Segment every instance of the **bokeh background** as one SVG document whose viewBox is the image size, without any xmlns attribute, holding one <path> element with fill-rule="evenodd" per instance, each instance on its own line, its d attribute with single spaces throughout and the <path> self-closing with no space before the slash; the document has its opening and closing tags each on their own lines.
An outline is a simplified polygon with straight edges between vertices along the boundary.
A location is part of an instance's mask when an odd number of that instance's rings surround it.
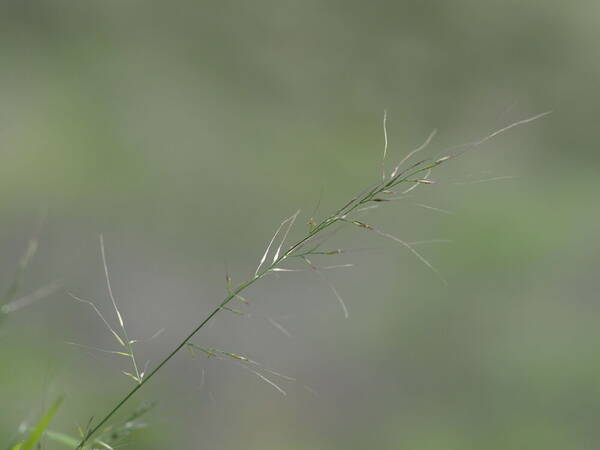
<svg viewBox="0 0 600 450">
<path fill-rule="evenodd" d="M 223 313 L 194 342 L 246 355 L 299 381 L 280 383 L 286 396 L 232 362 L 181 353 L 132 400 L 125 414 L 144 401 L 159 401 L 146 420 L 149 426 L 121 445 L 129 449 L 408 449 L 412 450 L 523 449 L 597 449 L 600 406 L 598 268 L 599 262 L 598 149 L 600 5 L 597 1 L 317 1 L 128 1 L 4 0 L 0 7 L 0 287 L 7 289 L 43 209 L 49 210 L 39 236 L 39 251 L 28 268 L 21 296 L 61 279 L 62 287 L 44 300 L 8 315 L 0 325 L 0 442 L 9 444 L 23 421 L 33 422 L 58 395 L 67 397 L 51 428 L 75 435 L 91 416 L 101 417 L 133 384 L 119 372 L 128 364 L 117 357 L 74 347 L 68 341 L 116 351 L 115 342 L 90 308 L 68 297 L 68 291 L 93 300 L 114 324 L 100 261 L 98 235 L 104 233 L 114 289 L 131 337 L 145 339 L 164 327 L 163 335 L 137 346 L 138 359 L 155 364 L 224 297 L 226 269 L 237 283 L 250 276 L 277 224 L 300 207 L 303 212 L 292 238 L 300 237 L 322 191 L 321 214 L 331 210 L 380 176 L 383 145 L 382 115 L 387 108 L 390 165 L 423 141 L 434 127 L 440 131 L 426 155 L 436 155 L 448 146 L 474 141 L 512 122 L 549 110 L 554 114 L 499 136 L 434 173 L 437 185 L 418 188 L 412 197 L 372 212 L 365 220 L 408 241 L 447 239 L 453 242 L 418 247 L 449 281 L 447 286 L 403 247 L 360 230 L 341 230 L 330 246 L 358 250 L 318 261 L 322 264 L 353 263 L 353 269 L 326 272 L 351 310 L 347 321 L 326 284 L 307 271 L 270 277 L 248 291 L 250 318 Z M 269 323 L 269 316 L 285 327 L 290 337 Z M 44 449 L 64 448 L 46 439 Z M 417 204 L 448 210 L 450 215 Z"/>
</svg>

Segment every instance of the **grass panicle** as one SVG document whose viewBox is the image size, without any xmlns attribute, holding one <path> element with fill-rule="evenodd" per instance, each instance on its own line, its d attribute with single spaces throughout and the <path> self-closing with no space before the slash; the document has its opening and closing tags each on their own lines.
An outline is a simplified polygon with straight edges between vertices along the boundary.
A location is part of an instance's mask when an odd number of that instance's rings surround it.
<svg viewBox="0 0 600 450">
<path fill-rule="evenodd" d="M 269 241 L 252 276 L 235 287 L 227 273 L 227 296 L 173 348 L 145 377 L 139 377 L 139 382 L 114 405 L 95 425 L 91 426 L 81 439 L 78 448 L 83 448 L 96 434 L 101 432 L 113 415 L 123 407 L 133 395 L 151 379 L 184 347 L 199 350 L 211 357 L 226 358 L 238 363 L 247 370 L 252 371 L 285 395 L 285 391 L 261 374 L 247 358 L 236 354 L 224 352 L 189 343 L 220 311 L 232 311 L 228 304 L 235 299 L 244 303 L 248 301 L 240 294 L 267 275 L 274 272 L 287 272 L 297 270 L 283 265 L 292 258 L 300 258 L 314 272 L 326 282 L 339 302 L 345 317 L 348 317 L 348 309 L 337 289 L 323 277 L 322 268 L 313 262 L 313 258 L 344 254 L 343 250 L 324 250 L 320 248 L 325 241 L 320 239 L 333 229 L 349 225 L 371 232 L 396 242 L 408 250 L 443 281 L 441 274 L 414 246 L 425 243 L 443 242 L 441 240 L 423 241 L 412 243 L 397 237 L 359 219 L 359 215 L 368 209 L 384 204 L 383 199 L 390 195 L 405 195 L 420 186 L 434 185 L 435 181 L 429 178 L 433 170 L 469 150 L 515 127 L 531 122 L 549 113 L 544 113 L 513 123 L 498 130 L 475 142 L 445 150 L 440 157 L 427 158 L 408 164 L 409 159 L 430 145 L 436 133 L 435 129 L 420 146 L 410 152 L 395 166 L 390 175 L 386 175 L 385 162 L 388 153 L 387 116 L 386 111 L 383 122 L 384 134 L 384 156 L 382 164 L 382 176 L 380 181 L 359 192 L 337 210 L 319 221 L 314 218 L 314 214 L 308 219 L 309 227 L 307 234 L 285 248 L 285 242 L 299 214 L 299 210 L 282 221 Z M 123 323 L 111 293 L 111 297 L 122 328 Z"/>
</svg>

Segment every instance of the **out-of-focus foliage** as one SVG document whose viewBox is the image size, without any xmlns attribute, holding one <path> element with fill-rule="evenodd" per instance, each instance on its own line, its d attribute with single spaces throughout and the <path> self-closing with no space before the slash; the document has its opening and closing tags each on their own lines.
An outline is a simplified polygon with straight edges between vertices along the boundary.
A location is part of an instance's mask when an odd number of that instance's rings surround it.
<svg viewBox="0 0 600 450">
<path fill-rule="evenodd" d="M 35 259 L 29 261 L 20 296 L 60 279 L 65 288 L 5 317 L 0 324 L 0 443 L 16 442 L 20 423 L 36 424 L 54 397 L 67 395 L 51 427 L 74 437 L 92 416 L 101 417 L 131 386 L 120 358 L 71 346 L 66 341 L 115 351 L 114 340 L 90 309 L 69 297 L 67 292 L 92 300 L 114 324 L 97 241 L 104 232 L 113 287 L 131 336 L 140 340 L 135 357 L 152 366 L 224 297 L 226 269 L 237 283 L 251 275 L 275 226 L 300 207 L 307 221 L 323 191 L 320 211 L 328 212 L 380 177 L 383 146 L 382 115 L 388 109 L 389 161 L 398 161 L 437 127 L 438 133 L 428 156 L 457 144 L 474 141 L 507 124 L 549 109 L 554 114 L 490 141 L 439 170 L 436 185 L 419 187 L 410 198 L 369 215 L 369 222 L 410 242 L 434 239 L 453 240 L 419 247 L 449 282 L 445 287 L 405 249 L 371 235 L 339 232 L 331 246 L 362 250 L 329 257 L 330 264 L 354 263 L 356 268 L 327 273 L 347 302 L 351 317 L 346 321 L 326 284 L 309 273 L 279 274 L 247 292 L 249 317 L 223 313 L 196 343 L 244 355 L 298 379 L 283 396 L 249 372 L 215 358 L 195 358 L 183 353 L 139 393 L 118 420 L 125 420 L 145 399 L 159 404 L 145 419 L 150 427 L 129 436 L 125 449 L 407 449 L 427 450 L 588 449 L 596 446 L 599 396 L 597 269 L 600 262 L 597 135 L 600 25 L 599 2 L 467 0 L 414 2 L 304 1 L 124 1 L 5 0 L 0 6 L 0 292 L 9 288 L 43 206 L 49 210 Z M 47 438 L 43 448 L 62 448 Z M 442 214 L 417 204 L 451 211 Z M 144 343 L 162 327 L 163 335 Z M 291 338 L 270 322 L 281 324 Z"/>
</svg>

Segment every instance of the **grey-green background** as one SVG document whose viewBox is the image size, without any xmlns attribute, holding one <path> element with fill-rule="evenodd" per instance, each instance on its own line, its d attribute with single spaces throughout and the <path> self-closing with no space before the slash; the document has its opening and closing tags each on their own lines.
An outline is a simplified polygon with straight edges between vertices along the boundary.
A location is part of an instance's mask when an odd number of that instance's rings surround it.
<svg viewBox="0 0 600 450">
<path fill-rule="evenodd" d="M 282 274 L 255 285 L 249 292 L 251 318 L 222 313 L 194 342 L 246 355 L 299 380 L 281 383 L 287 397 L 234 363 L 182 353 L 132 400 L 129 409 L 147 399 L 160 402 L 147 419 L 150 427 L 122 446 L 131 449 L 402 449 L 419 450 L 596 449 L 600 438 L 600 340 L 598 289 L 598 115 L 600 111 L 600 4 L 596 1 L 210 1 L 4 0 L 0 6 L 0 283 L 7 288 L 42 208 L 49 210 L 38 253 L 27 274 L 23 295 L 59 278 L 64 288 L 37 304 L 10 315 L 0 329 L 0 442 L 12 440 L 22 420 L 33 421 L 56 396 L 67 395 L 52 428 L 73 434 L 93 415 L 98 418 L 133 385 L 123 374 L 124 360 L 67 345 L 66 341 L 115 350 L 113 340 L 91 309 L 69 298 L 67 292 L 93 299 L 115 324 L 103 279 L 97 235 L 104 233 L 114 288 L 131 336 L 142 339 L 165 327 L 161 337 L 138 346 L 139 359 L 155 364 L 224 296 L 226 265 L 237 283 L 250 276 L 277 224 L 300 207 L 303 213 L 292 238 L 299 238 L 322 190 L 321 213 L 331 210 L 380 176 L 383 110 L 388 109 L 389 158 L 392 165 L 436 128 L 440 131 L 427 154 L 434 155 L 449 146 L 476 140 L 507 124 L 549 109 L 554 114 L 504 134 L 436 171 L 437 185 L 420 187 L 411 198 L 375 211 L 364 219 L 408 241 L 448 238 L 452 243 L 418 247 L 449 281 L 447 286 L 403 247 L 359 230 L 343 230 L 330 245 L 365 250 L 327 259 L 323 264 L 354 263 L 354 268 L 326 273 L 349 305 L 348 321 L 327 286 L 311 273 Z M 291 333 L 291 339 L 267 322 L 266 315 L 277 319 Z M 431 211 L 416 204 L 451 210 L 453 215 Z M 47 441 L 44 448 L 61 448 Z"/>
</svg>

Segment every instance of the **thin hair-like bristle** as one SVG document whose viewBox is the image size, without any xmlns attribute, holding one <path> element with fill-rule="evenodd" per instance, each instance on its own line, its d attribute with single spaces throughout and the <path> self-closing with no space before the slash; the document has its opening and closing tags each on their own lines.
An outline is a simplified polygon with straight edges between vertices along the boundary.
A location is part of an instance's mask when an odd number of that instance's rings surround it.
<svg viewBox="0 0 600 450">
<path fill-rule="evenodd" d="M 325 266 L 320 267 L 320 269 L 325 270 L 335 269 L 340 268 L 349 268 L 354 267 L 354 264 L 350 263 L 346 263 L 348 264 L 341 264 Z"/>
<path fill-rule="evenodd" d="M 552 113 L 554 111 L 550 110 L 515 122 L 514 122 L 495 131 L 476 141 L 471 142 L 448 148 L 443 151 L 443 153 L 456 150 L 463 149 L 463 151 L 457 154 L 462 154 L 474 148 L 479 146 L 493 138 L 508 131 L 513 128 L 535 121 Z"/>
<path fill-rule="evenodd" d="M 274 263 L 278 260 L 282 248 L 291 229 L 292 228 L 297 217 L 301 210 L 297 210 L 295 214 L 290 217 L 288 224 L 280 243 L 273 257 L 273 263 Z"/>
<path fill-rule="evenodd" d="M 78 343 L 70 341 L 65 341 L 66 344 L 71 345 L 78 347 L 84 348 L 84 349 L 97 351 L 102 353 L 106 353 L 116 355 L 128 357 L 130 356 L 129 353 L 110 350 L 108 350 L 96 347 Z"/>
<path fill-rule="evenodd" d="M 78 301 L 86 304 L 90 305 L 97 314 L 108 329 L 119 343 L 121 346 L 126 347 L 125 341 L 112 327 L 109 323 L 104 316 L 92 301 L 81 298 L 72 293 L 68 293 L 69 296 Z"/>
<path fill-rule="evenodd" d="M 404 246 L 409 250 L 420 260 L 435 273 L 444 284 L 448 283 L 438 270 L 420 253 L 416 250 L 411 245 L 397 237 L 388 233 L 383 232 L 379 230 L 374 230 L 378 233 L 385 237 L 387 237 L 399 243 Z"/>
<path fill-rule="evenodd" d="M 439 243 L 451 243 L 454 241 L 447 239 L 428 239 L 430 240 L 425 240 L 408 242 L 408 244 L 413 246 L 416 245 L 432 244 Z"/>
<path fill-rule="evenodd" d="M 385 163 L 387 155 L 388 147 L 388 143 L 387 120 L 387 110 L 384 110 L 383 120 L 382 127 L 383 125 L 384 143 L 384 148 L 382 162 L 382 179 L 384 182 L 386 178 Z"/>
<path fill-rule="evenodd" d="M 453 215 L 455 213 L 454 212 L 444 209 L 420 203 L 417 203 L 416 206 L 445 214 L 449 215 Z"/>
<path fill-rule="evenodd" d="M 513 179 L 516 177 L 508 175 L 506 176 L 500 176 L 470 181 L 464 182 L 455 182 L 452 184 L 459 185 L 464 185 L 477 184 L 496 181 L 500 181 Z"/>
<path fill-rule="evenodd" d="M 121 327 L 125 326 L 124 325 L 123 319 L 121 314 L 118 308 L 113 292 L 110 280 L 106 255 L 105 251 L 104 238 L 101 233 L 99 237 L 100 242 L 101 254 L 105 277 L 109 295 Z"/>
<path fill-rule="evenodd" d="M 294 214 L 283 221 L 281 223 L 272 237 L 256 269 L 254 276 L 256 277 L 259 273 L 262 266 L 265 262 L 272 246 L 276 238 L 285 225 L 289 221 L 293 219 L 298 215 L 299 211 Z"/>
<path fill-rule="evenodd" d="M 262 374 L 246 365 L 239 363 L 238 363 L 240 366 L 249 371 L 273 387 L 279 392 L 283 395 L 286 396 L 287 394 L 285 390 L 283 389 L 277 384 Z"/>
<path fill-rule="evenodd" d="M 282 333 L 289 338 L 293 338 L 290 332 L 282 325 L 277 321 L 271 317 L 267 315 L 266 319 L 270 324 Z"/>
<path fill-rule="evenodd" d="M 273 387 L 284 395 L 287 395 L 285 391 L 277 384 L 256 370 L 248 365 L 254 366 L 264 371 L 288 381 L 296 382 L 296 379 L 266 367 L 255 361 L 244 356 L 212 348 L 204 347 L 189 343 L 188 344 L 188 348 L 199 350 L 203 352 L 209 357 L 221 360 L 227 360 L 236 364 L 252 373 Z"/>
<path fill-rule="evenodd" d="M 294 269 L 286 268 L 276 267 L 269 270 L 272 272 L 302 272 L 306 270 L 300 269 Z"/>
<path fill-rule="evenodd" d="M 418 147 L 409 152 L 396 166 L 390 177 L 394 178 L 398 173 L 401 166 L 409 159 L 414 155 L 427 147 L 433 139 L 437 132 L 435 128 L 428 136 L 424 142 Z"/>
<path fill-rule="evenodd" d="M 474 142 L 473 145 L 479 145 L 515 127 L 526 124 L 539 119 L 543 117 L 552 113 L 553 111 L 550 110 L 533 116 L 531 117 L 514 122 L 492 133 L 478 141 Z"/>
<path fill-rule="evenodd" d="M 310 267 L 313 272 L 319 276 L 322 280 L 329 288 L 337 299 L 340 306 L 344 315 L 344 318 L 347 319 L 349 318 L 349 312 L 344 300 L 333 283 L 330 282 L 322 273 L 317 266 L 312 263 L 308 258 L 304 257 L 302 258 L 309 267 Z"/>
<path fill-rule="evenodd" d="M 349 318 L 349 312 L 344 300 L 343 299 L 339 293 L 335 285 L 328 280 L 325 279 L 323 275 L 321 275 L 321 276 L 335 296 L 342 309 L 344 316 L 345 320 Z"/>
<path fill-rule="evenodd" d="M 448 283 L 438 270 L 422 255 L 407 242 L 391 234 L 378 229 L 370 225 L 355 221 L 351 223 L 353 223 L 363 228 L 374 232 L 382 236 L 397 242 L 406 248 L 410 251 L 424 264 L 437 275 L 440 280 L 445 284 Z"/>
</svg>

